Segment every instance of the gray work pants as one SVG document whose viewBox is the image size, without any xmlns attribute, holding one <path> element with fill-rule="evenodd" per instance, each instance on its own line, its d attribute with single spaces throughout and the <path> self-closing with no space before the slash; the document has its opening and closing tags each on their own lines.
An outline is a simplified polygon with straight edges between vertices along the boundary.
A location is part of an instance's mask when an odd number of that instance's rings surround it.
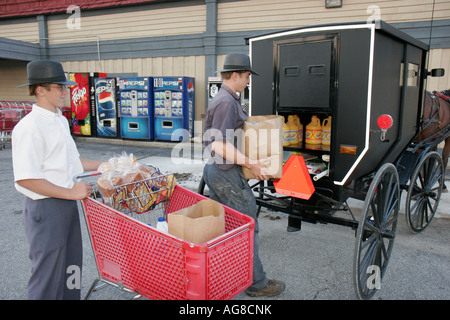
<svg viewBox="0 0 450 320">
<path fill-rule="evenodd" d="M 259 256 L 259 247 L 258 234 L 259 230 L 258 221 L 256 216 L 257 210 L 257 206 L 255 198 L 252 191 L 249 186 L 247 181 L 242 174 L 242 170 L 240 166 L 235 166 L 229 170 L 221 170 L 212 164 L 206 164 L 204 168 L 203 175 L 206 185 L 208 186 L 210 199 L 215 200 L 238 211 L 251 217 L 255 220 L 254 239 L 254 248 L 253 283 L 250 287 L 251 290 L 259 290 L 265 287 L 268 281 Z"/>
<path fill-rule="evenodd" d="M 76 201 L 51 198 L 36 200 L 24 197 L 23 218 L 26 234 L 29 244 L 29 256 L 31 260 L 31 274 L 28 285 L 28 299 L 33 300 L 57 300 L 64 299 L 69 300 L 80 299 L 81 289 L 82 247 L 82 241 L 79 214 Z"/>
</svg>

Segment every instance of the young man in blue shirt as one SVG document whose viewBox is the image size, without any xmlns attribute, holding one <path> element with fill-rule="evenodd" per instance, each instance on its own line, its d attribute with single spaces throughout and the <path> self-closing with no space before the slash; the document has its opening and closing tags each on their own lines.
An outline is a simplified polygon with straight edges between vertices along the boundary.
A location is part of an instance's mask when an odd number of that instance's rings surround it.
<svg viewBox="0 0 450 320">
<path fill-rule="evenodd" d="M 205 116 L 204 140 L 206 152 L 210 152 L 211 160 L 204 166 L 203 177 L 209 190 L 209 197 L 255 219 L 254 256 L 253 284 L 246 290 L 247 294 L 254 297 L 278 295 L 284 291 L 285 286 L 283 282 L 267 278 L 259 256 L 258 236 L 257 205 L 254 195 L 242 173 L 242 167 L 246 167 L 259 180 L 266 180 L 270 178 L 270 171 L 258 161 L 251 161 L 237 149 L 240 138 L 237 134 L 241 132 L 247 116 L 243 111 L 238 93 L 242 93 L 250 82 L 250 74 L 257 74 L 251 69 L 250 60 L 247 55 L 239 53 L 231 53 L 226 56 L 223 69 L 219 71 L 223 79 L 222 85 L 218 93 L 210 103 Z"/>
</svg>

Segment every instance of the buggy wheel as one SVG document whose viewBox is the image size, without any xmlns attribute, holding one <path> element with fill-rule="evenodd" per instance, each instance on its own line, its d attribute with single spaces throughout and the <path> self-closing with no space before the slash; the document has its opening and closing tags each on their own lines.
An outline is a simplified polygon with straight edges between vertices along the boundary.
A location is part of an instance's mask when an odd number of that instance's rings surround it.
<svg viewBox="0 0 450 320">
<path fill-rule="evenodd" d="M 417 165 L 411 177 L 406 200 L 405 216 L 409 227 L 415 233 L 421 232 L 428 226 L 435 214 L 439 203 L 444 183 L 444 175 L 443 162 L 441 157 L 438 153 L 433 151 L 424 156 Z"/>
<path fill-rule="evenodd" d="M 381 281 L 385 273 L 392 249 L 396 231 L 399 207 L 400 197 L 399 179 L 397 171 L 394 165 L 390 163 L 385 163 L 378 171 L 373 180 L 366 196 L 357 231 L 357 235 L 354 255 L 353 272 L 353 282 L 356 295 L 359 299 L 370 299 L 380 287 Z"/>
</svg>

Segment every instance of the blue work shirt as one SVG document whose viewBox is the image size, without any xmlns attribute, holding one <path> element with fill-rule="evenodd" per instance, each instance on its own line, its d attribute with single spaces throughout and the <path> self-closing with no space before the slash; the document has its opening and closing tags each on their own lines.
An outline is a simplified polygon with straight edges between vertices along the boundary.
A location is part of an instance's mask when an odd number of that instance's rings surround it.
<svg viewBox="0 0 450 320">
<path fill-rule="evenodd" d="M 239 95 L 231 90 L 227 85 L 222 84 L 220 90 L 210 103 L 206 112 L 205 119 L 205 123 L 203 139 L 206 152 L 214 158 L 214 165 L 223 170 L 228 170 L 237 165 L 220 157 L 208 149 L 213 141 L 218 141 L 229 142 L 234 145 L 235 148 L 239 150 L 241 139 L 243 126 L 247 116 L 242 109 Z"/>
</svg>

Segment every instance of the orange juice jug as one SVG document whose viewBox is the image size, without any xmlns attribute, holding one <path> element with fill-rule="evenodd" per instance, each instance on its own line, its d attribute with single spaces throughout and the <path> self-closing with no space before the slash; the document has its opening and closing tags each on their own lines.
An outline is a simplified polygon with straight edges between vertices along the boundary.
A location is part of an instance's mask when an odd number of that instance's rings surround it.
<svg viewBox="0 0 450 320">
<path fill-rule="evenodd" d="M 285 119 L 283 115 L 282 117 L 282 145 L 285 146 L 289 146 L 290 144 L 290 131 L 289 126 L 285 123 Z"/>
<path fill-rule="evenodd" d="M 290 139 L 289 141 L 290 145 L 295 145 L 299 143 L 298 132 L 299 129 L 297 125 L 294 120 L 294 116 L 289 114 L 287 124 L 288 124 L 290 132 Z"/>
<path fill-rule="evenodd" d="M 320 119 L 315 115 L 314 114 L 311 118 L 311 122 L 306 126 L 305 136 L 306 144 L 315 145 L 320 145 L 322 142 L 322 127 L 320 121 Z"/>
<path fill-rule="evenodd" d="M 322 145 L 327 146 L 331 145 L 330 144 L 331 130 L 331 116 L 330 116 L 322 121 Z"/>
<path fill-rule="evenodd" d="M 297 124 L 298 128 L 298 138 L 300 144 L 303 140 L 303 126 L 298 115 L 294 115 L 294 122 Z"/>
</svg>

